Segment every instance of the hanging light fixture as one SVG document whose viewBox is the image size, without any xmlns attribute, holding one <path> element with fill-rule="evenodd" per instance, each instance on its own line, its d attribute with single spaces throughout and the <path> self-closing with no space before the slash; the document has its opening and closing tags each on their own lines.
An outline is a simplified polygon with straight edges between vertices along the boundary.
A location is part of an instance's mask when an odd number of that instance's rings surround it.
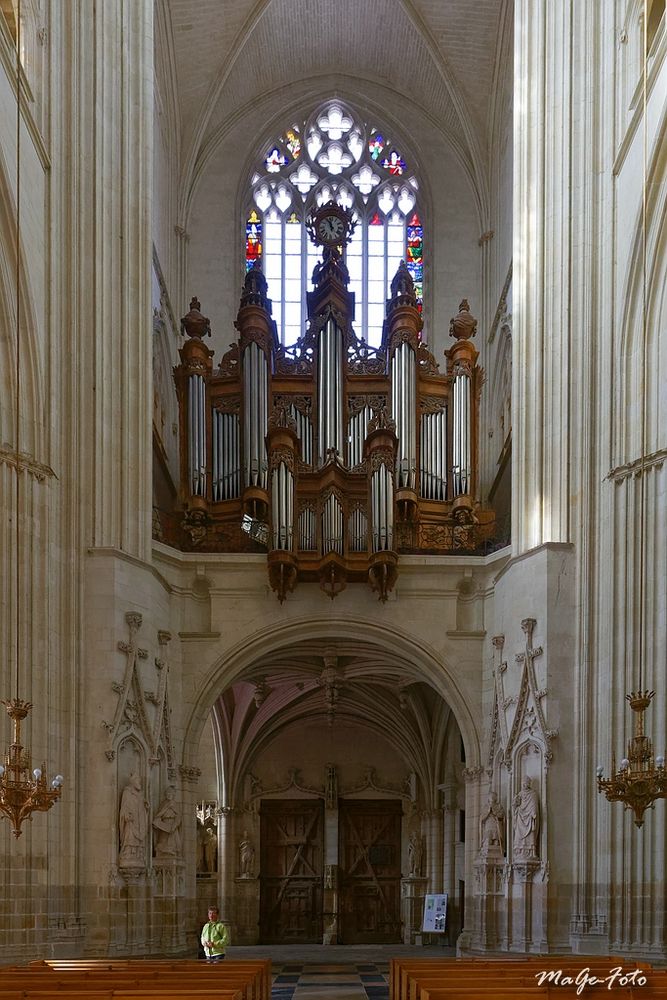
<svg viewBox="0 0 667 1000">
<path fill-rule="evenodd" d="M 639 573 L 638 656 L 638 689 L 625 696 L 634 715 L 633 735 L 628 742 L 627 755 L 622 758 L 617 769 L 615 754 L 612 758 L 612 777 L 604 778 L 604 769 L 600 764 L 597 768 L 598 792 L 604 792 L 608 801 L 621 801 L 626 809 L 633 810 L 635 826 L 642 828 L 646 808 L 652 808 L 655 800 L 667 797 L 667 775 L 664 755 L 655 756 L 651 739 L 644 732 L 644 714 L 654 696 L 654 691 L 643 688 L 643 668 L 645 648 L 644 629 L 645 512 L 646 444 L 647 402 L 646 397 L 647 341 L 647 128 L 648 0 L 644 0 L 643 51 L 643 141 L 642 214 L 642 331 L 641 402 L 642 408 L 641 431 L 640 490 Z"/>
<path fill-rule="evenodd" d="M 63 777 L 59 774 L 48 784 L 45 765 L 32 769 L 29 752 L 21 743 L 21 724 L 32 708 L 32 703 L 22 700 L 19 693 L 20 671 L 20 535 L 19 522 L 21 463 L 19 423 L 20 419 L 20 170 L 21 30 L 21 0 L 18 0 L 17 14 L 16 63 L 17 105 L 16 136 L 17 147 L 15 248 L 16 252 L 16 339 L 15 448 L 16 502 L 15 519 L 16 531 L 15 570 L 16 630 L 15 697 L 2 701 L 13 724 L 13 740 L 6 751 L 0 769 L 0 812 L 10 820 L 16 839 L 22 834 L 22 822 L 36 811 L 47 811 L 60 796 Z"/>
</svg>

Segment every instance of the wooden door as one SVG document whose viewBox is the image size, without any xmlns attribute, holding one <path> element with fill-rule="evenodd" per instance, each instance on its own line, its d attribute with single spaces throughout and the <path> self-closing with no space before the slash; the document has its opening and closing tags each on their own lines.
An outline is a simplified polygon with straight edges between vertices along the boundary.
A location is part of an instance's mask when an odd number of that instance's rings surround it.
<svg viewBox="0 0 667 1000">
<path fill-rule="evenodd" d="M 388 944 L 401 942 L 400 906 L 400 860 L 402 803 L 395 800 L 339 800 L 340 942 L 344 944 Z"/>
<path fill-rule="evenodd" d="M 260 820 L 260 941 L 267 944 L 280 943 L 322 943 L 323 804 L 321 800 L 264 800 L 261 805 Z"/>
</svg>

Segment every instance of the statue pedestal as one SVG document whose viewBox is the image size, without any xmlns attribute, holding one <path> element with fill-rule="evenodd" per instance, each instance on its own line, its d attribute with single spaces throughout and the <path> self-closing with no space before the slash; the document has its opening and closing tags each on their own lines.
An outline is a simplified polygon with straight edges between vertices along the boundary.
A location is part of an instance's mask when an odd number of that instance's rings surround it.
<svg viewBox="0 0 667 1000">
<path fill-rule="evenodd" d="M 401 914 L 403 929 L 403 943 L 410 945 L 415 943 L 415 936 L 421 932 L 424 902 L 428 881 L 425 877 L 411 875 L 401 879 Z"/>
<path fill-rule="evenodd" d="M 168 954 L 182 952 L 186 946 L 185 893 L 185 864 L 181 858 L 154 858 L 153 863 L 153 903 L 155 943 L 158 951 Z"/>
<path fill-rule="evenodd" d="M 259 908 L 260 886 L 259 879 L 255 876 L 247 874 L 237 876 L 234 880 L 235 885 L 234 898 L 234 938 L 232 943 L 236 945 L 253 945 L 258 943 L 259 937 Z"/>
<path fill-rule="evenodd" d="M 507 865 L 498 845 L 490 845 L 482 848 L 474 868 L 477 891 L 477 912 L 475 949 L 501 952 L 507 948 L 507 909 L 505 903 L 507 880 Z"/>
<path fill-rule="evenodd" d="M 161 897 L 181 897 L 185 895 L 185 863 L 179 858 L 157 858 L 153 859 L 154 889 L 154 896 Z"/>
<path fill-rule="evenodd" d="M 509 909 L 508 946 L 511 951 L 540 953 L 547 951 L 546 936 L 546 913 L 548 866 L 533 857 L 524 861 L 521 856 L 515 855 L 509 871 Z"/>
<path fill-rule="evenodd" d="M 323 900 L 323 930 L 322 945 L 338 945 L 338 865 L 334 864 L 325 865 Z"/>
</svg>

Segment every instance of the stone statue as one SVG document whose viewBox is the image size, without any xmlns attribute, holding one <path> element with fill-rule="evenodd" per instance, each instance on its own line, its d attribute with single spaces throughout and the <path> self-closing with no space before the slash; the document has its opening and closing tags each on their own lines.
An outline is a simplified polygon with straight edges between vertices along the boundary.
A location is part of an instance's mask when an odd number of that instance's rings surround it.
<svg viewBox="0 0 667 1000">
<path fill-rule="evenodd" d="M 239 845 L 240 873 L 240 877 L 251 878 L 254 874 L 254 867 L 255 849 L 249 837 L 248 830 L 243 831 L 242 839 Z"/>
<path fill-rule="evenodd" d="M 420 835 L 414 830 L 410 837 L 408 847 L 409 877 L 418 877 L 421 875 L 422 861 L 422 841 Z"/>
<path fill-rule="evenodd" d="M 206 828 L 198 816 L 197 821 L 197 874 L 201 874 L 206 873 L 205 847 L 206 845 Z"/>
<path fill-rule="evenodd" d="M 480 853 L 487 855 L 493 854 L 504 855 L 504 829 L 505 811 L 499 801 L 496 792 L 492 791 L 489 794 L 486 809 L 482 814 L 480 821 Z"/>
<path fill-rule="evenodd" d="M 537 858 L 537 853 L 539 826 L 539 799 L 537 791 L 533 788 L 530 777 L 523 777 L 521 791 L 515 796 L 513 803 L 513 816 L 514 852 L 515 856 L 526 858 Z"/>
<path fill-rule="evenodd" d="M 218 840 L 217 835 L 217 829 L 213 826 L 208 826 L 206 829 L 204 844 L 204 851 L 205 869 L 210 874 L 214 874 L 217 870 Z"/>
<path fill-rule="evenodd" d="M 145 799 L 140 777 L 136 774 L 132 774 L 122 793 L 119 812 L 119 840 L 120 844 L 119 861 L 119 867 L 143 867 L 146 862 L 145 852 L 148 829 L 148 804 Z"/>
<path fill-rule="evenodd" d="M 159 807 L 153 820 L 153 826 L 155 830 L 155 859 L 168 859 L 180 857 L 182 852 L 181 826 L 182 822 L 181 810 L 176 800 L 176 789 L 172 786 L 168 786 L 165 792 L 165 797 Z"/>
</svg>

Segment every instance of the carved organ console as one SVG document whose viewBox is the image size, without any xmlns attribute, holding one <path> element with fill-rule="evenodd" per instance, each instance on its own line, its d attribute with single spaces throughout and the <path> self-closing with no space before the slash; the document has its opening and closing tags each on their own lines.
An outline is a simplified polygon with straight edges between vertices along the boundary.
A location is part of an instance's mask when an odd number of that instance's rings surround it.
<svg viewBox="0 0 667 1000">
<path fill-rule="evenodd" d="M 477 501 L 476 438 L 481 375 L 472 341 L 476 326 L 465 299 L 449 328 L 455 344 L 445 353 L 446 371 L 442 373 L 420 336 L 422 322 L 410 273 L 402 262 L 392 282 L 380 348 L 371 348 L 353 332 L 354 297 L 347 289 L 348 275 L 341 251 L 354 225 L 348 212 L 328 202 L 309 221 L 311 236 L 324 250 L 313 274 L 313 289 L 308 295 L 308 327 L 301 340 L 289 347 L 278 342 L 265 278 L 256 263 L 246 276 L 237 319 L 238 339 L 216 369 L 203 337 L 211 331 L 196 299 L 182 322 L 187 338 L 174 373 L 180 409 L 181 493 L 178 512 L 160 515 L 163 538 L 178 547 L 203 551 L 268 551 L 268 577 L 281 602 L 299 581 L 316 581 L 332 599 L 350 582 L 367 580 L 383 601 L 397 579 L 399 553 L 475 553 L 494 535 L 494 515 Z"/>
</svg>

